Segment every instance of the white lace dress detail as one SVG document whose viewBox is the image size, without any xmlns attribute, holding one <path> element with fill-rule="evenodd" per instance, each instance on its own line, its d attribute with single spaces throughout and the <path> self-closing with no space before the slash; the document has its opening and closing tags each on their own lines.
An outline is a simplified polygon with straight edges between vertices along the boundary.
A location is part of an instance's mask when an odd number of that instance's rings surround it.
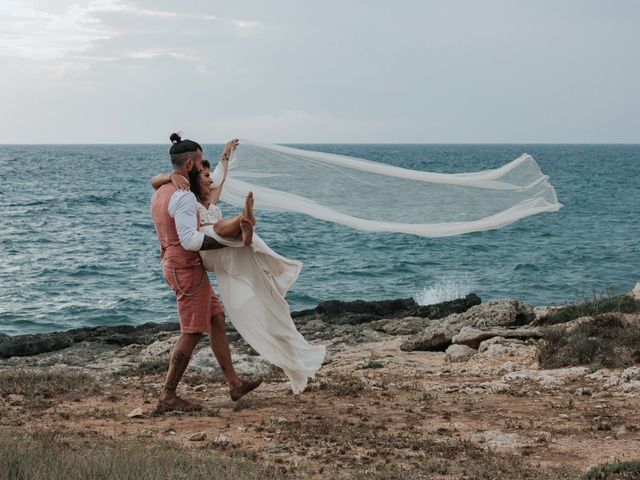
<svg viewBox="0 0 640 480">
<path fill-rule="evenodd" d="M 218 221 L 222 219 L 222 213 L 219 207 L 215 204 L 210 204 L 208 209 L 199 203 L 198 202 L 198 207 L 200 222 L 200 226 L 208 224 L 214 224 Z"/>
</svg>

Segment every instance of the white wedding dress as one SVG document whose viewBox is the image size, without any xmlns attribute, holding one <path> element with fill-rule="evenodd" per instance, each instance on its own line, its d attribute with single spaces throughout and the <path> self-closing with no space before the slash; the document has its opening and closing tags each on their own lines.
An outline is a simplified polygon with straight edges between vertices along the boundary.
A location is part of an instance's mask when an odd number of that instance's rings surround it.
<svg viewBox="0 0 640 480">
<path fill-rule="evenodd" d="M 207 209 L 199 203 L 200 230 L 230 248 L 200 251 L 201 258 L 207 271 L 215 271 L 220 297 L 226 313 L 232 324 L 252 348 L 271 363 L 283 369 L 290 381 L 293 393 L 299 393 L 306 387 L 308 378 L 312 378 L 323 363 L 326 351 L 325 347 L 310 345 L 298 331 L 291 317 L 289 307 L 284 297 L 289 288 L 295 283 L 302 266 L 301 262 L 290 260 L 276 253 L 254 232 L 252 246 L 245 246 L 241 240 L 221 237 L 215 233 L 213 225 L 202 225 L 216 222 L 222 218 L 220 209 L 213 204 Z"/>
</svg>

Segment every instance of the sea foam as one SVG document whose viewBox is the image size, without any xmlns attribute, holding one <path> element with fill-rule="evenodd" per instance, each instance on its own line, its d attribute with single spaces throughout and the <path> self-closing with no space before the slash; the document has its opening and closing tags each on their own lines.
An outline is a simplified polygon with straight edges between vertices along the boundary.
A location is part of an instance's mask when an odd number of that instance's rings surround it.
<svg viewBox="0 0 640 480">
<path fill-rule="evenodd" d="M 443 278 L 435 281 L 433 285 L 425 286 L 422 291 L 418 292 L 414 297 L 415 301 L 420 305 L 430 305 L 446 301 L 462 298 L 471 293 L 472 289 L 471 283 L 468 279 L 458 278 Z"/>
</svg>

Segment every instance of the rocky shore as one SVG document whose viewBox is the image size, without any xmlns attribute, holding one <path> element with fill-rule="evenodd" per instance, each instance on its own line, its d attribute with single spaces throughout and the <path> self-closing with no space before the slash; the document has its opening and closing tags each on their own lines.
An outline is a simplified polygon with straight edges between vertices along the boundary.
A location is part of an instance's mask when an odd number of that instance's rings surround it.
<svg viewBox="0 0 640 480">
<path fill-rule="evenodd" d="M 312 343 L 327 345 L 327 362 L 304 394 L 293 397 L 282 373 L 259 357 L 231 327 L 229 331 L 233 359 L 241 375 L 266 377 L 264 386 L 236 405 L 229 400 L 221 374 L 205 339 L 197 348 L 183 386 L 184 393 L 206 404 L 205 413 L 153 416 L 154 405 L 178 330 L 175 324 L 85 328 L 48 334 L 0 337 L 0 373 L 8 378 L 18 372 L 73 373 L 94 378 L 100 389 L 68 395 L 60 392 L 35 398 L 26 386 L 0 387 L 1 430 L 27 432 L 45 428 L 70 438 L 81 431 L 100 436 L 124 435 L 129 438 L 176 442 L 186 448 L 204 448 L 241 453 L 294 478 L 320 478 L 337 465 L 345 477 L 389 474 L 378 478 L 409 478 L 480 478 L 494 478 L 491 472 L 499 472 L 502 478 L 577 478 L 591 465 L 640 460 L 640 355 L 629 342 L 617 344 L 617 339 L 640 333 L 640 283 L 633 292 L 620 297 L 617 310 L 578 316 L 564 321 L 567 308 L 536 308 L 513 299 L 482 302 L 477 295 L 429 306 L 419 306 L 411 299 L 348 302 L 330 301 L 292 315 L 301 333 Z M 605 342 L 597 343 L 597 331 L 616 333 Z M 485 461 L 473 461 L 475 452 L 485 452 Z M 534 476 L 518 477 L 516 472 L 529 472 Z M 450 450 L 447 455 L 433 453 L 446 448 Z"/>
</svg>

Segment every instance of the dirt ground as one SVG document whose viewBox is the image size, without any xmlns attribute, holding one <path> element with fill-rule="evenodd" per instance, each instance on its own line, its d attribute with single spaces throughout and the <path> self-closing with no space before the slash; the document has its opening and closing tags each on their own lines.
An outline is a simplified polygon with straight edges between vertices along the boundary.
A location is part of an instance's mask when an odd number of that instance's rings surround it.
<svg viewBox="0 0 640 480">
<path fill-rule="evenodd" d="M 552 471 L 583 472 L 589 465 L 640 459 L 640 397 L 602 391 L 600 384 L 581 375 L 574 379 L 565 375 L 561 386 L 542 388 L 530 381 L 506 388 L 495 368 L 511 364 L 513 369 L 535 366 L 535 348 L 522 348 L 520 356 L 511 352 L 464 363 L 449 363 L 442 352 L 402 352 L 399 348 L 402 339 L 349 347 L 335 354 L 303 394 L 293 396 L 284 378 L 271 378 L 258 389 L 237 403 L 231 401 L 224 383 L 199 383 L 192 380 L 180 386 L 182 394 L 205 405 L 203 412 L 154 414 L 155 403 L 164 378 L 160 374 L 137 377 L 105 377 L 99 394 L 60 396 L 35 406 L 15 398 L 2 401 L 2 431 L 53 432 L 65 438 L 92 442 L 91 438 L 136 439 L 146 443 L 158 441 L 176 442 L 189 448 L 210 448 L 232 454 L 241 454 L 282 471 L 304 477 L 322 477 L 337 469 L 343 474 L 391 465 L 408 472 L 428 472 L 430 476 L 414 478 L 485 478 L 482 472 L 495 468 L 548 472 Z M 476 470 L 470 463 L 486 461 L 490 453 L 492 464 Z M 127 417 L 135 408 L 142 408 L 142 416 Z"/>
</svg>

